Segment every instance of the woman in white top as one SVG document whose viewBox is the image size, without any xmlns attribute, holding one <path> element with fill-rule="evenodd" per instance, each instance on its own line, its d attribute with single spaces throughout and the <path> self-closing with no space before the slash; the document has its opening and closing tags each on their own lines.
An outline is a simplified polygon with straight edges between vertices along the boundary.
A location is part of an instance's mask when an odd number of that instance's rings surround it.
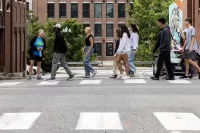
<svg viewBox="0 0 200 133">
<path fill-rule="evenodd" d="M 128 79 L 129 77 L 129 69 L 128 58 L 128 54 L 131 50 L 131 43 L 130 36 L 131 36 L 129 31 L 126 25 L 125 25 L 121 27 L 121 36 L 119 48 L 118 47 L 116 60 L 120 73 L 120 75 L 116 78 L 124 79 Z M 123 78 L 123 73 L 121 61 L 125 62 L 124 63 L 126 74 L 125 78 L 124 76 Z"/>
<path fill-rule="evenodd" d="M 131 38 L 130 36 L 131 42 L 131 51 L 128 56 L 129 65 L 130 71 L 130 76 L 134 76 L 136 72 L 136 68 L 134 63 L 135 57 L 136 54 L 138 49 L 139 35 L 139 31 L 136 25 L 135 24 L 131 24 L 131 29 L 130 27 L 131 31 Z"/>
</svg>

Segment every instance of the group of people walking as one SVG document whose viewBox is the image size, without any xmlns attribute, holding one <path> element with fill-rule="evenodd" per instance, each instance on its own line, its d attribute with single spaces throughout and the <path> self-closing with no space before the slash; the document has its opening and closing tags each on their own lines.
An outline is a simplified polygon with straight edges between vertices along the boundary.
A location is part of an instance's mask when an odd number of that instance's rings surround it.
<svg viewBox="0 0 200 133">
<path fill-rule="evenodd" d="M 110 78 L 124 79 L 128 79 L 136 74 L 136 68 L 134 62 L 138 50 L 139 36 L 139 32 L 138 28 L 135 24 L 131 24 L 129 29 L 126 25 L 121 26 L 120 28 L 115 31 L 115 39 L 116 45 L 113 62 L 113 74 Z M 175 80 L 170 56 L 171 50 L 171 43 L 172 37 L 169 26 L 165 26 L 166 20 L 163 18 L 158 19 L 158 24 L 161 30 L 160 31 L 157 43 L 153 51 L 154 54 L 160 47 L 160 52 L 157 65 L 157 70 L 155 76 L 151 77 L 152 80 L 159 80 L 161 70 L 163 66 L 163 63 L 165 63 L 167 70 L 168 76 L 167 74 L 166 80 Z M 184 76 L 179 78 L 187 78 L 191 77 L 189 71 L 190 65 L 194 67 L 197 71 L 199 75 L 200 80 L 200 68 L 194 60 L 196 52 L 195 51 L 197 48 L 197 43 L 195 37 L 195 28 L 191 25 L 193 20 L 189 19 L 185 19 L 187 29 L 184 30 L 183 35 L 182 46 L 183 58 L 185 65 L 185 71 L 186 71 Z M 52 63 L 51 76 L 49 80 L 54 80 L 56 77 L 57 66 L 59 61 L 69 76 L 67 80 L 71 80 L 75 78 L 75 74 L 71 72 L 65 59 L 65 54 L 67 51 L 67 47 L 65 39 L 61 31 L 61 25 L 57 23 L 54 27 L 55 31 L 54 52 Z M 37 80 L 41 80 L 44 79 L 40 76 L 41 62 L 46 52 L 46 42 L 44 38 L 43 39 L 44 34 L 44 30 L 39 30 L 37 36 L 33 37 L 30 43 L 30 48 L 29 53 L 30 57 L 29 80 L 33 78 L 31 77 L 32 73 L 33 66 L 35 61 L 37 62 Z M 91 57 L 95 50 L 95 47 L 93 33 L 90 27 L 85 28 L 86 39 L 85 37 L 84 58 L 83 62 L 85 73 L 85 78 L 95 77 L 97 71 L 91 66 L 90 61 Z M 125 75 L 122 74 L 125 70 Z M 117 73 L 119 69 L 119 74 Z"/>
<path fill-rule="evenodd" d="M 156 45 L 153 51 L 154 54 L 159 47 L 160 47 L 160 52 L 157 65 L 157 70 L 155 76 L 151 77 L 152 80 L 159 80 L 160 72 L 163 67 L 163 63 L 165 63 L 167 69 L 167 73 L 166 80 L 175 80 L 173 71 L 172 66 L 170 55 L 171 49 L 171 42 L 172 36 L 170 32 L 170 28 L 169 27 L 165 25 L 166 21 L 164 18 L 160 18 L 159 20 L 158 18 L 158 25 L 160 26 L 161 30 L 159 34 L 158 40 Z M 183 35 L 182 45 L 183 45 L 181 50 L 182 52 L 182 57 L 184 61 L 185 71 L 185 75 L 179 78 L 182 78 L 180 79 L 192 78 L 192 77 L 189 72 L 190 66 L 190 65 L 196 69 L 198 74 L 198 78 L 200 79 L 200 68 L 196 62 L 194 61 L 196 57 L 196 50 L 198 49 L 198 45 L 196 41 L 196 36 L 195 29 L 192 25 L 192 19 L 188 18 L 185 21 L 186 27 L 187 27 L 183 32 L 182 37 Z"/>
<path fill-rule="evenodd" d="M 113 74 L 111 77 L 111 78 L 124 79 L 129 79 L 129 78 L 134 76 L 136 72 L 136 68 L 134 62 L 136 54 L 138 50 L 139 35 L 139 31 L 136 25 L 135 24 L 131 24 L 130 29 L 125 25 L 124 25 L 119 29 L 117 29 L 115 34 L 116 40 L 116 45 L 114 57 L 113 70 Z M 122 66 L 124 65 L 126 74 L 124 77 L 123 73 L 123 69 Z M 120 74 L 118 76 L 117 74 L 117 70 L 119 70 Z"/>
<path fill-rule="evenodd" d="M 135 76 L 134 75 L 136 71 L 136 68 L 134 64 L 135 56 L 137 52 L 138 48 L 139 35 L 139 31 L 136 25 L 132 23 L 130 29 L 125 25 L 118 29 L 117 29 L 115 34 L 116 40 L 116 46 L 114 58 L 114 63 L 113 76 L 110 78 L 127 79 L 131 76 Z M 73 74 L 69 68 L 67 63 L 65 60 L 65 54 L 67 51 L 67 47 L 65 39 L 62 33 L 61 32 L 61 25 L 57 23 L 54 27 L 55 31 L 54 52 L 54 53 L 52 61 L 51 76 L 49 80 L 54 80 L 56 77 L 57 66 L 59 62 L 60 62 L 69 76 L 70 77 L 66 80 L 71 80 L 75 78 L 75 74 Z M 45 53 L 47 52 L 46 49 L 46 42 L 44 38 L 43 39 L 44 34 L 44 30 L 39 30 L 37 36 L 33 37 L 33 38 L 30 43 L 30 48 L 29 52 L 30 58 L 30 63 L 29 74 L 28 79 L 30 80 L 33 78 L 31 77 L 33 68 L 35 61 L 37 62 L 37 80 L 43 80 L 43 79 L 40 74 L 41 64 L 43 58 Z M 86 37 L 85 40 L 84 54 L 84 58 L 83 65 L 84 63 L 85 76 L 83 77 L 87 78 L 94 77 L 97 73 L 97 71 L 91 66 L 90 61 L 91 57 L 95 50 L 93 32 L 92 32 L 90 27 L 86 27 L 85 30 Z M 125 77 L 123 74 L 123 70 L 122 65 L 125 66 L 125 71 L 126 73 Z M 121 71 L 119 75 L 117 75 L 117 70 Z"/>
</svg>

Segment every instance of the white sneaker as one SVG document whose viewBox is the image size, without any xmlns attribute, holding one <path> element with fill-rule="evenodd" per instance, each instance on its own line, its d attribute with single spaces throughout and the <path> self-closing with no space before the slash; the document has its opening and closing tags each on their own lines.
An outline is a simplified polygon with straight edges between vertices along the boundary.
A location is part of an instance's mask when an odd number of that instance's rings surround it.
<svg viewBox="0 0 200 133">
<path fill-rule="evenodd" d="M 118 79 L 122 79 L 123 75 L 121 74 L 116 78 Z"/>
<path fill-rule="evenodd" d="M 130 76 L 125 76 L 122 78 L 120 79 L 127 80 L 125 79 L 130 79 Z"/>
</svg>

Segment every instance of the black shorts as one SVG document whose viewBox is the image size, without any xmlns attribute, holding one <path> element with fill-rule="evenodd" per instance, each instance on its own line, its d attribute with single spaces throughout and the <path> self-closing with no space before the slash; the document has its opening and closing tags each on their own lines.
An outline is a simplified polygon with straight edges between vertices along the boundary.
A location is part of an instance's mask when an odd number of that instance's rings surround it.
<svg viewBox="0 0 200 133">
<path fill-rule="evenodd" d="M 38 56 L 32 55 L 30 55 L 30 60 L 39 61 L 37 62 L 42 61 L 43 58 Z"/>
<path fill-rule="evenodd" d="M 194 51 L 190 52 L 189 50 L 185 50 L 183 54 L 183 58 L 185 59 L 189 59 L 194 60 L 196 59 L 196 52 Z"/>
</svg>

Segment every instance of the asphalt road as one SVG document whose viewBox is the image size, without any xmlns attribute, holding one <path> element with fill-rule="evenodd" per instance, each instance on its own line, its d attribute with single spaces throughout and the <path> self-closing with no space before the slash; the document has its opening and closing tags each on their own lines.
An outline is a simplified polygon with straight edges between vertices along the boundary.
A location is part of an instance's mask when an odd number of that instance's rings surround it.
<svg viewBox="0 0 200 133">
<path fill-rule="evenodd" d="M 147 75 L 141 75 L 127 81 L 113 79 L 109 79 L 110 72 L 98 74 L 95 79 L 84 79 L 80 77 L 72 81 L 66 81 L 64 76 L 57 75 L 59 78 L 55 81 L 37 81 L 34 79 L 31 81 L 24 80 L 10 81 L 0 81 L 0 133 L 200 133 L 200 81 L 196 79 L 188 80 L 176 80 L 171 83 L 165 80 L 155 81 L 150 80 Z"/>
</svg>

